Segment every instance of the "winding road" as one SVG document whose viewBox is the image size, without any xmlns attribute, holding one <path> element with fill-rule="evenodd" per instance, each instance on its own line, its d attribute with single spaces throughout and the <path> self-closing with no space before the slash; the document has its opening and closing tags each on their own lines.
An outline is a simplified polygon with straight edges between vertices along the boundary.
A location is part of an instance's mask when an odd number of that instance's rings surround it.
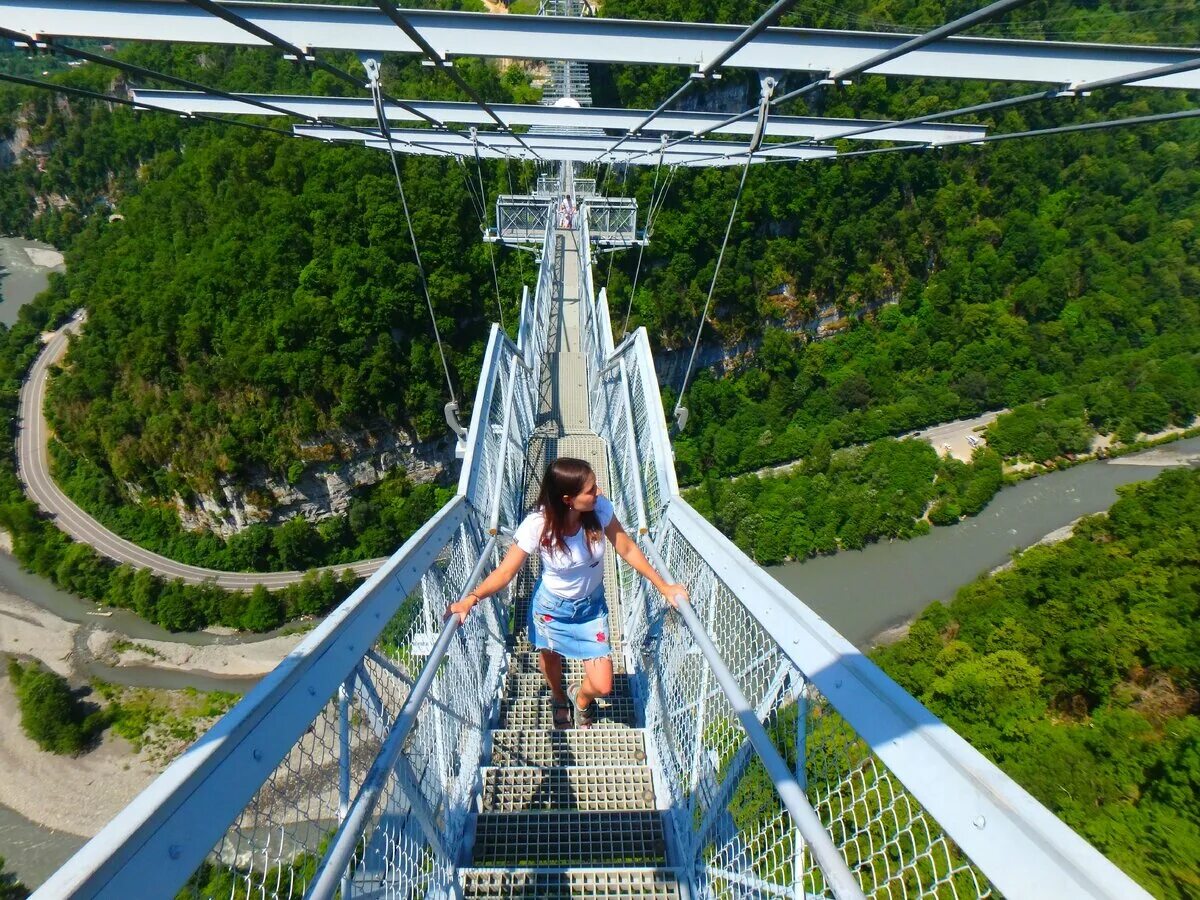
<svg viewBox="0 0 1200 900">
<path fill-rule="evenodd" d="M 146 550 L 110 531 L 70 499 L 56 484 L 50 474 L 48 447 L 50 431 L 43 412 L 50 368 L 66 353 L 69 334 L 78 332 L 87 317 L 82 309 L 65 325 L 50 336 L 21 388 L 17 416 L 17 457 L 18 475 L 29 497 L 73 540 L 90 545 L 99 553 L 115 561 L 147 569 L 164 578 L 192 584 L 211 583 L 230 590 L 249 590 L 260 584 L 272 590 L 300 581 L 306 573 L 299 571 L 260 573 L 229 572 L 185 564 Z M 339 573 L 349 568 L 358 576 L 371 575 L 386 561 L 386 557 L 326 568 Z"/>
</svg>

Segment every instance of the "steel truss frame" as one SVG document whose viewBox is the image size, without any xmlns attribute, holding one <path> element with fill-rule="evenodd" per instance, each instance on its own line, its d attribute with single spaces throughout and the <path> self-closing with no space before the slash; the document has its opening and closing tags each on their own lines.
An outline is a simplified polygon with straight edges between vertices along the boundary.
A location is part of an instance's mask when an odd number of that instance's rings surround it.
<svg viewBox="0 0 1200 900">
<path fill-rule="evenodd" d="M 703 68 L 744 31 L 742 26 L 604 19 L 580 17 L 492 16 L 488 14 L 405 10 L 406 19 L 445 60 L 458 56 L 543 59 L 551 47 L 557 59 L 596 63 L 671 64 Z M 875 74 L 1034 82 L 1063 85 L 1118 76 L 1190 60 L 1195 52 L 1172 48 L 951 37 L 868 70 Z M 0 16 L 8 28 L 41 37 L 106 37 L 110 39 L 267 46 L 267 42 L 198 8 L 160 0 L 73 0 L 69 4 L 44 0 L 2 0 Z M 423 54 L 423 50 L 376 8 L 229 1 L 224 6 L 248 22 L 310 53 L 317 49 Z M 902 45 L 912 35 L 771 27 L 763 30 L 723 62 L 726 67 L 813 72 L 837 72 Z M 1200 72 L 1187 71 L 1133 82 L 1136 87 L 1200 89 Z"/>
<path fill-rule="evenodd" d="M 374 120 L 376 116 L 370 99 L 360 98 L 251 94 L 235 94 L 234 99 L 197 92 L 137 89 L 132 92 L 136 101 L 186 114 L 259 115 L 282 115 L 289 112 L 304 120 Z M 891 127 L 883 120 L 854 119 L 801 116 L 772 116 L 768 127 L 772 136 L 821 140 L 852 129 L 869 127 L 877 130 L 862 140 L 942 143 L 959 139 L 976 140 L 987 134 L 986 126 L 971 124 L 903 125 Z M 627 131 L 650 111 L 590 107 L 570 108 L 516 104 L 490 104 L 492 108 L 508 127 L 600 128 Z M 470 125 L 484 125 L 492 120 L 474 104 L 449 101 L 405 100 L 407 105 L 442 121 Z M 719 123 L 727 117 L 722 114 L 686 111 L 670 111 L 659 114 L 643 131 L 692 133 Z M 715 134 L 751 136 L 755 123 L 743 121 L 712 129 Z M 387 118 L 394 122 L 418 122 L 420 117 L 401 107 L 385 103 Z"/>
</svg>

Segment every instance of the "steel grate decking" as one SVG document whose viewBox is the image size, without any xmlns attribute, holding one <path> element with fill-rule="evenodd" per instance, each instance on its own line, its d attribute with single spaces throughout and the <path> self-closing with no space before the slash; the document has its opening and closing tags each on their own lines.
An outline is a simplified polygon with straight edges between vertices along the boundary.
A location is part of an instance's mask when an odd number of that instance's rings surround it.
<svg viewBox="0 0 1200 900">
<path fill-rule="evenodd" d="M 501 704 L 499 728 L 554 728 L 552 710 L 547 698 L 539 697 L 506 697 Z M 635 725 L 635 713 L 631 697 L 611 697 L 598 699 L 599 714 L 593 728 L 614 728 L 631 727 Z"/>
<path fill-rule="evenodd" d="M 666 867 L 665 819 L 658 807 L 645 742 L 625 665 L 615 552 L 605 554 L 604 579 L 610 603 L 609 627 L 615 673 L 613 694 L 599 701 L 600 713 L 593 729 L 555 728 L 549 692 L 526 634 L 527 611 L 534 578 L 522 578 L 514 610 L 509 667 L 491 740 L 490 764 L 481 769 L 479 811 L 475 817 L 473 864 L 489 868 L 461 869 L 460 882 L 465 898 L 679 898 L 678 873 Z M 612 489 L 607 444 L 591 430 L 587 377 L 580 335 L 579 262 L 573 234 L 559 235 L 564 240 L 558 263 L 559 292 L 550 314 L 550 337 L 535 434 L 527 448 L 525 503 L 532 507 L 546 462 L 564 454 L 591 462 L 603 491 Z M 585 670 L 582 661 L 564 660 L 564 685 L 580 682 Z"/>
<path fill-rule="evenodd" d="M 554 812 L 481 813 L 478 818 L 473 859 L 475 865 L 542 866 L 652 865 L 665 863 L 665 838 L 662 816 L 656 812 Z"/>
<path fill-rule="evenodd" d="M 538 653 L 530 649 L 515 650 L 510 657 L 510 678 L 519 675 L 536 674 L 541 677 L 538 665 Z M 573 681 L 578 681 L 584 673 L 583 661 L 564 659 L 563 669 L 565 677 Z M 624 666 L 622 658 L 618 655 L 614 660 L 614 672 L 619 675 L 623 673 Z M 522 637 L 521 644 L 525 643 Z"/>
<path fill-rule="evenodd" d="M 518 869 L 512 870 L 466 869 L 463 874 L 465 896 L 474 900 L 514 900 L 521 898 L 535 897 L 541 900 L 614 900 L 621 897 L 630 900 L 680 900 L 676 871 L 668 869 L 624 868 L 592 870 L 583 869 L 547 870 Z"/>
<path fill-rule="evenodd" d="M 566 767 L 554 768 L 520 767 L 490 768 L 485 770 L 483 807 L 486 812 L 511 812 L 555 809 L 588 811 L 651 810 L 655 808 L 655 798 L 650 771 L 647 766 L 607 766 L 603 767 Z"/>
<path fill-rule="evenodd" d="M 504 694 L 511 699 L 522 698 L 548 698 L 551 692 L 542 674 L 524 673 L 509 673 Z M 608 699 L 631 697 L 631 693 L 628 674 L 615 673 L 613 679 L 613 690 Z M 564 672 L 563 687 L 578 682 L 580 677 Z"/>
<path fill-rule="evenodd" d="M 643 764 L 647 760 L 643 733 L 640 729 L 617 730 L 532 730 L 502 729 L 493 732 L 492 761 L 493 766 L 540 766 L 547 767 Z"/>
</svg>

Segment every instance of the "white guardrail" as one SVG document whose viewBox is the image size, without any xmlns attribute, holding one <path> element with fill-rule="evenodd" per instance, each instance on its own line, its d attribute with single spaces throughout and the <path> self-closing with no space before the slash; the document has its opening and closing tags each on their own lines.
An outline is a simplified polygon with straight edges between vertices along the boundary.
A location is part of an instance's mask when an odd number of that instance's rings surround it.
<svg viewBox="0 0 1200 900">
<path fill-rule="evenodd" d="M 612 499 L 623 522 L 649 525 L 642 546 L 690 590 L 694 616 L 762 724 L 867 897 L 1148 897 L 1139 886 L 919 703 L 803 603 L 761 569 L 679 496 L 665 419 L 646 331 L 640 328 L 613 349 L 605 294 L 592 292 L 590 278 L 581 277 L 594 430 L 608 441 L 613 477 Z M 718 685 L 719 665 L 697 665 L 708 653 L 680 616 L 666 613 L 658 594 L 621 564 L 620 581 L 628 666 L 642 701 L 660 796 L 669 798 L 672 823 L 694 897 L 753 896 L 809 897 L 837 895 L 837 873 L 820 863 L 775 788 L 789 789 L 754 749 L 740 717 L 739 700 Z M 587 246 L 587 222 L 580 224 L 580 248 Z"/>
</svg>

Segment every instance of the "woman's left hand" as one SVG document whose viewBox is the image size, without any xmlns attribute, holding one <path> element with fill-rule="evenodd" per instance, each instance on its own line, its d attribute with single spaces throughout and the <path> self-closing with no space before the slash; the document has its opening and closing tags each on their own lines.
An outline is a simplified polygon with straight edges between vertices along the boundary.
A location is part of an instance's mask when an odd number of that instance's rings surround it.
<svg viewBox="0 0 1200 900">
<path fill-rule="evenodd" d="M 668 604 L 673 608 L 678 608 L 678 596 L 685 600 L 690 600 L 689 594 L 685 586 L 681 584 L 667 584 L 661 590 L 662 595 Z"/>
</svg>

